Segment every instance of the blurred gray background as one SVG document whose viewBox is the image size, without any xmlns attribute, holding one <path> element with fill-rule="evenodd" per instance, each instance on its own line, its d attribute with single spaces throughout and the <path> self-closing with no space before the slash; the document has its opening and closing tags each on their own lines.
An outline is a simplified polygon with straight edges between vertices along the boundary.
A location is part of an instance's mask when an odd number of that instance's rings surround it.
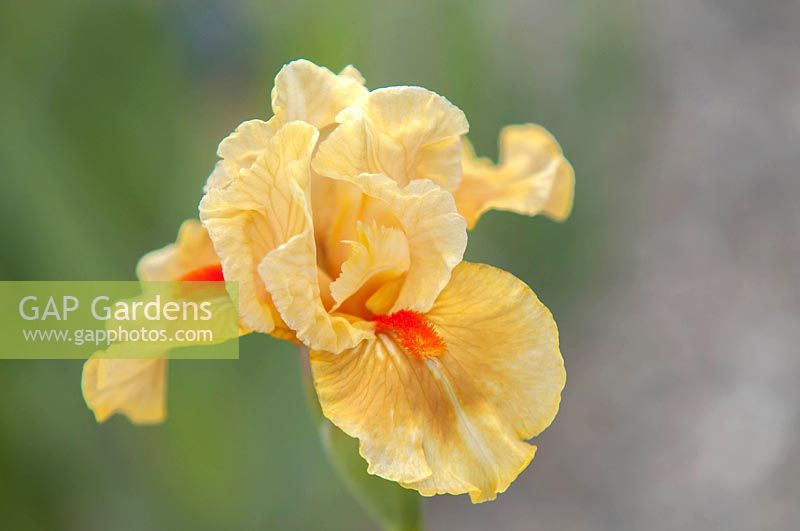
<svg viewBox="0 0 800 531">
<path fill-rule="evenodd" d="M 800 528 L 800 27 L 800 3 L 792 1 L 678 0 L 669 2 L 421 1 L 381 4 L 363 1 L 230 2 L 5 2 L 0 3 L 0 210 L 2 279 L 130 279 L 139 255 L 172 241 L 180 221 L 195 214 L 201 186 L 214 161 L 216 144 L 243 119 L 266 116 L 272 78 L 283 63 L 302 56 L 336 70 L 353 62 L 372 88 L 389 84 L 420 84 L 445 95 L 466 112 L 478 151 L 496 157 L 496 135 L 506 123 L 540 122 L 554 132 L 577 171 L 577 195 L 573 216 L 563 224 L 493 212 L 471 234 L 467 258 L 501 266 L 527 281 L 556 315 L 569 377 L 559 417 L 539 439 L 536 460 L 497 502 L 472 507 L 466 498 L 440 497 L 425 502 L 431 530 L 787 530 Z M 323 455 L 303 394 L 293 347 L 265 337 L 246 337 L 239 362 L 178 362 L 170 367 L 169 422 L 158 428 L 135 428 L 120 417 L 98 427 L 80 399 L 80 362 L 0 362 L 0 528 L 17 530 L 282 529 L 371 529 L 373 524 L 342 488 Z"/>
</svg>

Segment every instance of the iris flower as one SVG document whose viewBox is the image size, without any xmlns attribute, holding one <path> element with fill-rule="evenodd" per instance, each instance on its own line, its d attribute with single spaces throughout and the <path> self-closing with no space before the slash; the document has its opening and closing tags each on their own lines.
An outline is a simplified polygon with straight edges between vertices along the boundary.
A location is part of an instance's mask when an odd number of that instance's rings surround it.
<svg viewBox="0 0 800 531">
<path fill-rule="evenodd" d="M 529 287 L 509 273 L 490 266 L 462 261 L 468 232 L 486 210 L 498 209 L 565 220 L 571 209 L 575 175 L 554 138 L 538 125 L 509 126 L 501 134 L 499 164 L 477 157 L 465 138 L 469 126 L 463 112 L 443 97 L 424 88 L 405 86 L 366 90 L 362 76 L 351 66 L 337 74 L 302 59 L 282 67 L 271 94 L 272 118 L 244 122 L 218 146 L 219 161 L 206 184 L 199 210 L 202 226 L 188 221 L 175 245 L 142 258 L 139 269 L 141 279 L 222 278 L 238 282 L 242 323 L 247 329 L 295 341 L 308 349 L 313 380 L 323 414 L 344 432 L 359 440 L 359 450 L 371 473 L 426 495 L 468 493 L 473 502 L 492 500 L 508 486 L 532 460 L 537 448 L 529 442 L 555 419 L 566 377 L 554 318 Z M 89 361 L 84 372 L 84 395 L 100 421 L 116 410 L 135 420 L 155 421 L 163 419 L 164 361 L 138 360 L 122 375 L 102 376 L 102 364 L 126 364 L 128 360 Z"/>
<path fill-rule="evenodd" d="M 136 359 L 92 357 L 86 362 L 83 369 L 82 388 L 87 405 L 92 409 L 98 422 L 103 422 L 117 412 L 124 414 L 133 422 L 139 424 L 162 423 L 166 417 L 166 388 L 167 360 L 159 356 L 160 352 L 153 352 Z M 188 220 L 181 226 L 176 243 L 147 254 L 140 261 L 137 268 L 137 276 L 144 281 L 217 281 L 222 280 L 222 273 L 217 256 L 206 231 L 197 220 Z M 141 343 L 139 348 L 159 348 L 158 343 Z"/>
</svg>

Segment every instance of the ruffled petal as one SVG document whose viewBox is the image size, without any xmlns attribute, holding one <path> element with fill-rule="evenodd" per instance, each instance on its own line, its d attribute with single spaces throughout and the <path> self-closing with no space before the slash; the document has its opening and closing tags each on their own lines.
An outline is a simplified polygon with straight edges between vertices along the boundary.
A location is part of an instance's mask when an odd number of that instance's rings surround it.
<svg viewBox="0 0 800 531">
<path fill-rule="evenodd" d="M 228 186 L 209 190 L 200 205 L 200 216 L 220 257 L 225 279 L 239 282 L 239 297 L 242 320 L 250 329 L 270 334 L 279 320 L 270 297 L 258 273 L 258 266 L 266 255 L 305 229 L 305 205 L 297 202 L 290 188 L 290 183 L 308 179 L 310 158 L 318 136 L 317 130 L 308 124 L 294 122 L 284 126 L 270 139 L 268 147 L 249 168 L 242 171 L 239 177 Z"/>
<path fill-rule="evenodd" d="M 429 309 L 450 278 L 451 271 L 461 260 L 467 244 L 466 226 L 462 217 L 457 213 L 452 195 L 428 180 L 414 180 L 401 189 L 394 181 L 383 175 L 359 174 L 347 180 L 359 188 L 365 196 L 373 200 L 372 209 L 363 220 L 371 220 L 385 212 L 392 215 L 408 241 L 409 265 L 404 282 L 390 311 L 409 309 L 424 312 Z M 384 217 L 381 224 L 389 224 L 389 217 Z"/>
<path fill-rule="evenodd" d="M 353 66 L 348 67 L 338 76 L 326 68 L 318 66 L 306 60 L 296 60 L 285 65 L 277 75 L 272 93 L 272 107 L 275 117 L 281 124 L 297 120 L 302 120 L 316 127 L 320 130 L 334 123 L 336 115 L 343 109 L 354 103 L 368 92 L 363 85 L 363 78 Z"/>
<path fill-rule="evenodd" d="M 454 270 L 452 278 L 424 319 L 444 342 L 447 351 L 424 358 L 408 354 L 391 333 L 379 333 L 375 339 L 338 355 L 321 352 L 311 352 L 312 371 L 323 413 L 345 432 L 360 440 L 360 452 L 368 464 L 368 471 L 418 491 L 424 495 L 469 493 L 472 502 L 489 501 L 505 490 L 533 458 L 536 447 L 524 441 L 542 432 L 556 416 L 565 379 L 563 361 L 559 350 L 557 329 L 550 313 L 526 285 L 510 274 L 486 265 L 462 263 Z"/>
<path fill-rule="evenodd" d="M 353 347 L 363 340 L 374 337 L 369 325 L 364 322 L 351 323 L 345 316 L 331 314 L 326 310 L 320 290 L 320 273 L 318 269 L 312 219 L 308 201 L 308 180 L 301 182 L 292 180 L 288 183 L 293 200 L 302 211 L 297 215 L 303 219 L 303 229 L 264 257 L 258 268 L 261 279 L 270 293 L 276 307 L 287 326 L 295 332 L 297 339 L 310 348 L 337 352 Z"/>
<path fill-rule="evenodd" d="M 428 178 L 448 190 L 455 189 L 461 179 L 461 157 L 460 136 L 467 132 L 468 124 L 463 112 L 443 97 L 421 87 L 392 87 L 376 90 L 340 114 L 336 119 L 341 123 L 321 145 L 313 164 L 315 170 L 322 175 L 335 178 L 353 177 L 362 173 L 383 173 L 403 185 L 414 179 Z"/>
<path fill-rule="evenodd" d="M 560 145 L 548 131 L 537 125 L 507 126 L 501 133 L 500 142 L 500 155 L 502 164 L 513 169 L 516 175 L 528 175 L 527 179 L 532 179 L 536 174 L 542 182 L 534 188 L 540 197 L 545 197 L 541 211 L 555 220 L 565 220 L 571 211 L 573 201 L 574 183 L 574 169 L 564 157 Z"/>
<path fill-rule="evenodd" d="M 478 159 L 466 141 L 463 156 L 463 180 L 454 193 L 459 211 L 466 219 L 470 229 L 475 225 L 482 214 L 490 209 L 505 210 L 527 215 L 545 214 L 555 220 L 561 221 L 567 218 L 572 208 L 574 185 L 574 170 L 565 158 L 556 140 L 544 129 L 536 125 L 506 126 L 500 137 L 500 164 L 496 166 L 485 159 Z"/>
<path fill-rule="evenodd" d="M 93 358 L 86 361 L 82 376 L 82 389 L 85 401 L 94 414 L 98 422 L 103 422 L 115 413 L 125 414 L 132 422 L 139 424 L 162 423 L 166 417 L 166 381 L 167 359 L 109 359 Z"/>
<path fill-rule="evenodd" d="M 347 65 L 339 74 L 339 76 L 349 77 L 357 82 L 362 85 L 366 84 L 365 83 L 365 79 L 361 73 L 352 65 Z"/>
<path fill-rule="evenodd" d="M 269 146 L 269 141 L 279 128 L 289 122 L 297 120 L 305 121 L 320 129 L 332 124 L 337 114 L 366 94 L 363 77 L 351 64 L 337 75 L 304 59 L 286 64 L 277 75 L 272 93 L 272 104 L 274 116 L 268 121 L 256 119 L 243 122 L 227 137 L 220 143 L 217 153 L 221 160 L 217 164 L 207 180 L 204 191 L 224 187 L 237 178 L 241 170 L 249 168 Z"/>
<path fill-rule="evenodd" d="M 386 282 L 396 278 L 408 270 L 410 261 L 408 242 L 402 230 L 380 225 L 373 221 L 369 224 L 357 222 L 358 240 L 347 241 L 351 248 L 352 256 L 342 265 L 341 274 L 329 287 L 337 308 L 348 299 L 359 292 L 364 301 Z"/>
<path fill-rule="evenodd" d="M 234 163 L 241 168 L 249 168 L 264 151 L 268 147 L 270 139 L 274 136 L 277 129 L 274 119 L 268 122 L 254 119 L 242 123 L 227 137 L 220 143 L 217 153 L 220 158 L 229 162 Z"/>
<path fill-rule="evenodd" d="M 264 151 L 268 148 L 270 140 L 274 135 L 280 125 L 279 121 L 273 117 L 269 122 L 256 119 L 243 122 L 227 137 L 219 145 L 217 153 L 220 158 L 211 174 L 210 174 L 204 187 L 204 193 L 213 188 L 222 188 L 238 177 L 241 170 L 249 168 Z"/>
</svg>

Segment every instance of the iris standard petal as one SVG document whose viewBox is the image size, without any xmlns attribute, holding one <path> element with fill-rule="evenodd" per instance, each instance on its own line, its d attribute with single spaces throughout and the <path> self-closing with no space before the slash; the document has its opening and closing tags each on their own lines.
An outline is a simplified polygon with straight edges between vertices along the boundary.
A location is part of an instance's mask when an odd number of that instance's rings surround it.
<svg viewBox="0 0 800 531">
<path fill-rule="evenodd" d="M 353 347 L 363 340 L 374 337 L 367 322 L 352 322 L 342 315 L 330 314 L 324 304 L 320 288 L 320 272 L 318 267 L 313 227 L 308 197 L 309 182 L 307 178 L 304 182 L 295 179 L 288 182 L 290 192 L 294 201 L 301 210 L 302 230 L 290 238 L 283 244 L 267 253 L 258 267 L 260 277 L 268 290 L 277 309 L 287 326 L 296 333 L 297 339 L 310 348 L 316 348 L 337 352 Z"/>
<path fill-rule="evenodd" d="M 479 159 L 466 141 L 463 156 L 463 180 L 454 193 L 459 211 L 465 218 L 470 229 L 475 225 L 482 214 L 491 209 L 505 210 L 527 215 L 544 214 L 558 221 L 566 219 L 572 208 L 574 185 L 574 172 L 555 139 L 544 129 L 536 125 L 507 126 L 500 136 L 500 163 L 496 166 L 486 159 Z"/>
<path fill-rule="evenodd" d="M 452 195 L 428 180 L 415 180 L 403 187 L 387 177 L 379 174 L 360 174 L 346 180 L 359 188 L 363 194 L 373 200 L 373 216 L 381 214 L 377 207 L 381 205 L 397 222 L 408 242 L 410 263 L 405 279 L 390 310 L 394 311 L 403 308 L 424 312 L 429 309 L 450 278 L 451 271 L 462 259 L 467 243 L 466 226 L 462 217 L 457 213 Z"/>
<path fill-rule="evenodd" d="M 308 60 L 296 60 L 285 65 L 276 76 L 271 98 L 273 112 L 276 118 L 281 124 L 297 120 L 302 120 L 316 127 L 320 130 L 334 123 L 336 115 L 342 110 L 366 95 L 367 91 L 363 84 L 363 78 L 354 67 L 349 66 L 338 76 L 326 68 L 318 66 Z"/>
<path fill-rule="evenodd" d="M 337 118 L 340 124 L 321 145 L 313 163 L 315 171 L 331 178 L 351 177 L 363 173 L 383 173 L 403 185 L 414 179 L 428 178 L 448 190 L 455 189 L 461 179 L 461 157 L 460 136 L 468 132 L 468 124 L 463 112 L 445 98 L 422 87 L 390 87 L 373 91 L 354 105 L 342 111 Z"/>
<path fill-rule="evenodd" d="M 225 280 L 239 282 L 239 297 L 242 321 L 252 330 L 271 333 L 279 320 L 270 297 L 258 273 L 258 267 L 265 256 L 305 228 L 305 206 L 296 201 L 290 189 L 290 183 L 298 179 L 308 179 L 310 158 L 318 136 L 316 128 L 301 122 L 293 122 L 281 128 L 270 140 L 267 148 L 248 169 L 242 171 L 239 178 L 226 187 L 209 190 L 200 203 L 200 216 L 220 257 Z"/>
<path fill-rule="evenodd" d="M 269 141 L 274 135 L 280 125 L 279 121 L 273 117 L 269 122 L 256 119 L 243 122 L 227 137 L 220 144 L 216 153 L 220 158 L 211 174 L 210 174 L 204 187 L 204 192 L 214 188 L 224 188 L 233 180 L 237 178 L 242 170 L 250 167 L 269 145 Z"/>
<path fill-rule="evenodd" d="M 289 122 L 299 120 L 304 121 L 320 129 L 332 125 L 337 114 L 366 94 L 363 77 L 352 65 L 348 66 L 338 75 L 323 67 L 318 66 L 306 60 L 298 60 L 285 65 L 276 77 L 271 99 L 274 116 L 268 121 L 257 119 L 245 121 L 220 143 L 217 153 L 221 160 L 217 164 L 207 180 L 204 191 L 227 186 L 233 179 L 237 178 L 241 170 L 249 168 L 269 146 L 269 141 L 278 129 Z"/>
</svg>

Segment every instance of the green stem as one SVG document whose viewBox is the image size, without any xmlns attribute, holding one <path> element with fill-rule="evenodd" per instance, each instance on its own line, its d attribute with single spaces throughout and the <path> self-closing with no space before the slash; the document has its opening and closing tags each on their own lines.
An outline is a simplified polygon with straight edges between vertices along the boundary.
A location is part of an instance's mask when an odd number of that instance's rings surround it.
<svg viewBox="0 0 800 531">
<path fill-rule="evenodd" d="M 371 516 L 375 520 L 387 531 L 423 531 L 421 497 L 415 491 L 403 488 L 398 484 L 367 473 L 367 464 L 358 452 L 358 441 L 343 432 L 323 416 L 313 385 L 308 357 L 308 351 L 301 346 L 301 360 L 306 392 L 309 404 L 319 425 L 321 439 L 327 455 L 334 468 L 353 496 Z"/>
</svg>

